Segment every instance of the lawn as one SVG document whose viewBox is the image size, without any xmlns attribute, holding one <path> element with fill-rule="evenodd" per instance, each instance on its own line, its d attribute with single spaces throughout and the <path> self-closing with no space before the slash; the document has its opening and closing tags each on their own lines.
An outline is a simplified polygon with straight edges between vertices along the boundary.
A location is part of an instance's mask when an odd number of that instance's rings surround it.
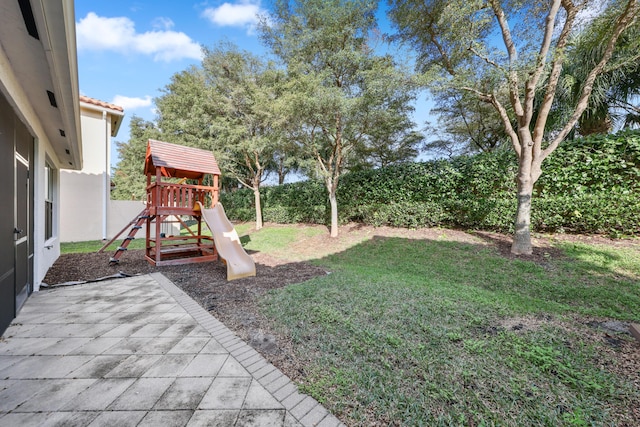
<svg viewBox="0 0 640 427">
<path fill-rule="evenodd" d="M 640 248 L 633 244 L 623 248 L 574 242 L 556 243 L 565 255 L 542 265 L 527 261 L 503 259 L 490 247 L 443 239 L 421 240 L 393 237 L 379 237 L 365 240 L 346 250 L 312 261 L 332 271 L 331 275 L 273 291 L 260 301 L 261 310 L 270 318 L 274 329 L 294 342 L 295 357 L 306 364 L 302 389 L 327 406 L 349 425 L 395 424 L 400 425 L 632 425 L 639 421 L 631 416 L 629 406 L 639 408 L 638 369 L 629 376 L 620 362 L 622 352 L 639 345 L 627 334 L 594 327 L 606 321 L 640 322 Z M 252 233 L 248 248 L 263 251 L 273 248 L 273 229 Z"/>
<path fill-rule="evenodd" d="M 461 241 L 451 237 L 453 232 L 441 229 L 430 237 L 412 236 L 412 232 L 387 234 L 367 229 L 342 234 L 336 241 L 326 237 L 326 228 L 315 226 L 269 226 L 259 231 L 251 231 L 251 223 L 237 226 L 246 249 L 292 260 L 310 260 L 332 274 L 272 291 L 258 299 L 259 310 L 269 319 L 269 329 L 293 344 L 291 358 L 304 368 L 298 378 L 300 389 L 316 398 L 348 425 L 494 425 L 527 426 L 638 425 L 640 421 L 640 372 L 640 345 L 628 334 L 614 329 L 640 320 L 640 245 L 634 241 L 622 245 L 553 240 L 556 251 L 544 262 L 506 259 L 492 247 L 473 237 Z"/>
</svg>

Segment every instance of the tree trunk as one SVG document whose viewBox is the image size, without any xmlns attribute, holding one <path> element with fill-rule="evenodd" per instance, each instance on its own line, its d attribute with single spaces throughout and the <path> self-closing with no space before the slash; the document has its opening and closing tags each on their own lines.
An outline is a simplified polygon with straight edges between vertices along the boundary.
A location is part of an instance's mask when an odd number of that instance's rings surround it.
<svg viewBox="0 0 640 427">
<path fill-rule="evenodd" d="M 531 230 L 530 231 L 531 219 L 531 204 L 534 184 L 541 175 L 541 158 L 534 155 L 532 135 L 526 127 L 522 127 L 518 131 L 520 141 L 523 141 L 521 150 L 518 157 L 519 164 L 517 178 L 517 209 L 515 221 L 515 230 L 511 253 L 518 255 L 528 255 L 532 254 Z"/>
<path fill-rule="evenodd" d="M 530 230 L 531 216 L 531 205 L 533 186 L 530 179 L 523 183 L 518 178 L 518 193 L 517 197 L 518 201 L 515 223 L 515 232 L 511 250 L 511 253 L 519 255 L 528 255 L 532 254 L 532 247 Z"/>
<path fill-rule="evenodd" d="M 284 167 L 284 161 L 281 157 L 278 161 L 278 185 L 283 185 L 284 183 L 285 176 Z"/>
<path fill-rule="evenodd" d="M 329 194 L 330 210 L 331 216 L 330 237 L 338 237 L 338 210 L 336 193 L 337 191 L 337 184 L 335 180 L 330 178 L 326 178 L 326 186 Z"/>
<path fill-rule="evenodd" d="M 338 211 L 336 195 L 335 190 L 330 192 L 329 197 L 331 212 L 331 226 L 330 237 L 338 237 Z"/>
<path fill-rule="evenodd" d="M 253 187 L 256 216 L 256 230 L 260 230 L 263 226 L 262 214 L 261 205 L 261 200 L 260 195 L 259 188 Z"/>
</svg>

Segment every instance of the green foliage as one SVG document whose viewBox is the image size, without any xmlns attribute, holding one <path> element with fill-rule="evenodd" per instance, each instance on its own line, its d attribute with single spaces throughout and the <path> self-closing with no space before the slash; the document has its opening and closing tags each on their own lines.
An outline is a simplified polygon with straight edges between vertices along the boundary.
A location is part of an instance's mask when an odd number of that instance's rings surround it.
<svg viewBox="0 0 640 427">
<path fill-rule="evenodd" d="M 336 193 L 340 178 L 349 166 L 376 163 L 392 163 L 398 161 L 398 155 L 405 158 L 413 155 L 422 138 L 411 132 L 413 125 L 410 116 L 417 85 L 413 78 L 389 56 L 379 56 L 370 46 L 370 36 L 376 29 L 375 13 L 378 3 L 372 0 L 344 1 L 340 0 L 280 0 L 275 2 L 271 16 L 263 19 L 260 25 L 261 39 L 286 66 L 288 74 L 286 103 L 290 120 L 287 131 L 297 143 L 306 161 L 303 167 L 310 176 L 323 179 L 328 190 L 331 209 L 331 235 L 337 235 L 338 209 Z M 393 153 L 383 150 L 389 146 L 396 148 Z M 271 210 L 280 218 L 285 212 Z"/>
<path fill-rule="evenodd" d="M 114 187 L 111 193 L 111 197 L 116 200 L 146 200 L 146 177 L 144 174 L 144 162 L 147 144 L 148 139 L 158 139 L 160 132 L 158 128 L 152 123 L 134 115 L 131 119 L 130 124 L 130 138 L 128 142 L 116 142 L 116 144 L 120 160 L 118 164 L 114 169 L 112 175 L 112 181 Z"/>
<path fill-rule="evenodd" d="M 628 194 L 640 183 L 640 132 L 627 130 L 611 135 L 595 135 L 566 143 L 558 147 L 555 153 L 546 160 L 546 172 L 540 179 L 536 187 L 539 195 L 547 193 L 559 195 L 568 194 L 572 195 L 599 192 L 608 192 Z"/>
<path fill-rule="evenodd" d="M 384 168 L 357 171 L 343 175 L 338 190 L 338 201 L 342 207 L 340 221 L 413 228 L 432 226 L 461 227 L 511 232 L 517 203 L 514 197 L 517 166 L 515 155 L 506 149 L 494 152 L 419 163 L 404 163 Z M 532 227 L 539 231 L 567 231 L 581 233 L 640 234 L 640 132 L 625 131 L 607 137 L 597 136 L 566 142 L 547 160 L 545 173 L 539 181 L 533 201 Z M 326 189 L 318 180 L 263 188 L 264 219 L 271 222 L 288 223 L 305 222 L 327 224 Z M 222 200 L 230 217 L 239 220 L 247 220 L 252 200 L 251 194 L 242 190 L 222 195 Z"/>
<path fill-rule="evenodd" d="M 605 133 L 613 127 L 624 125 L 638 124 L 638 103 L 637 96 L 640 92 L 640 64 L 638 60 L 638 51 L 640 47 L 640 21 L 636 20 L 635 24 L 626 30 L 618 40 L 612 58 L 602 74 L 595 79 L 593 91 L 587 108 L 578 123 L 578 132 L 582 135 L 589 135 L 595 133 Z M 567 64 L 563 68 L 560 80 L 560 88 L 550 120 L 553 127 L 567 119 L 577 101 L 590 69 L 597 64 L 607 43 L 607 34 L 614 25 L 616 17 L 617 8 L 611 8 L 594 19 L 583 32 L 577 35 L 569 47 L 567 57 Z"/>
<path fill-rule="evenodd" d="M 326 223 L 327 217 L 326 213 L 327 197 L 326 188 L 322 182 L 312 180 L 308 181 L 261 188 L 261 199 L 264 204 L 263 217 L 265 221 L 280 223 L 315 223 L 322 224 Z M 247 189 L 241 189 L 233 192 L 221 194 L 220 199 L 224 206 L 228 217 L 238 221 L 245 221 L 250 220 L 254 210 L 252 192 Z"/>
</svg>

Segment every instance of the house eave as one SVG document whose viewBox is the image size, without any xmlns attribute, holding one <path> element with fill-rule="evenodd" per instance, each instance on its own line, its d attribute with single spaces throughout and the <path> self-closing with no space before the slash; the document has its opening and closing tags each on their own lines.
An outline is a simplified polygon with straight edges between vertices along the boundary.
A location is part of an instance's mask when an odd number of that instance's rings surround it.
<svg viewBox="0 0 640 427">
<path fill-rule="evenodd" d="M 47 141 L 52 149 L 48 154 L 54 158 L 59 168 L 78 170 L 82 169 L 82 146 L 80 126 L 80 114 L 74 7 L 73 0 L 31 0 L 30 4 L 38 34 L 37 38 L 29 34 L 17 1 L 4 4 L 0 16 L 0 57 L 3 67 L 1 88 L 20 117 L 37 139 Z M 53 95 L 56 106 L 51 100 L 49 93 Z"/>
<path fill-rule="evenodd" d="M 111 136 L 113 137 L 117 136 L 120 127 L 124 117 L 125 113 L 122 111 L 104 107 L 81 101 L 80 102 L 81 109 L 84 109 L 92 111 L 101 113 L 106 112 L 110 116 L 111 126 Z"/>
</svg>

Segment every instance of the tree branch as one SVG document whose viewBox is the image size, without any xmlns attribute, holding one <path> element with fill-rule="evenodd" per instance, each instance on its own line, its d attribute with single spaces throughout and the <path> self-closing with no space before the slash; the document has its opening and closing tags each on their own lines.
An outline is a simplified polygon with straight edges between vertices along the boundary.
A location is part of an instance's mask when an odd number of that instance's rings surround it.
<svg viewBox="0 0 640 427">
<path fill-rule="evenodd" d="M 518 136 L 512 125 L 505 108 L 493 94 L 487 94 L 470 87 L 462 87 L 462 89 L 477 94 L 482 101 L 492 104 L 499 114 L 501 118 L 506 131 L 510 138 L 514 150 L 517 154 L 519 158 L 521 151 L 520 141 Z"/>
<path fill-rule="evenodd" d="M 478 52 L 471 46 L 470 45 L 467 49 L 479 58 L 489 64 L 499 69 L 501 69 L 501 67 L 494 61 L 487 57 L 482 55 Z"/>
<path fill-rule="evenodd" d="M 552 67 L 544 97 L 535 123 L 533 132 L 534 150 L 534 156 L 539 156 L 541 152 L 541 145 L 548 116 L 552 106 L 565 57 L 564 50 L 568 41 L 575 17 L 578 11 L 570 0 L 562 0 L 561 3 L 567 12 L 567 16 L 562 30 L 557 42 L 553 56 Z M 531 99 L 531 105 L 533 108 L 533 99 Z"/>
<path fill-rule="evenodd" d="M 491 0 L 490 4 L 493 10 L 501 30 L 504 43 L 508 53 L 509 59 L 509 72 L 508 76 L 510 100 L 516 115 L 520 120 L 524 115 L 524 111 L 519 97 L 518 78 L 516 67 L 517 55 L 517 51 L 510 31 L 508 22 L 499 0 Z"/>
</svg>

